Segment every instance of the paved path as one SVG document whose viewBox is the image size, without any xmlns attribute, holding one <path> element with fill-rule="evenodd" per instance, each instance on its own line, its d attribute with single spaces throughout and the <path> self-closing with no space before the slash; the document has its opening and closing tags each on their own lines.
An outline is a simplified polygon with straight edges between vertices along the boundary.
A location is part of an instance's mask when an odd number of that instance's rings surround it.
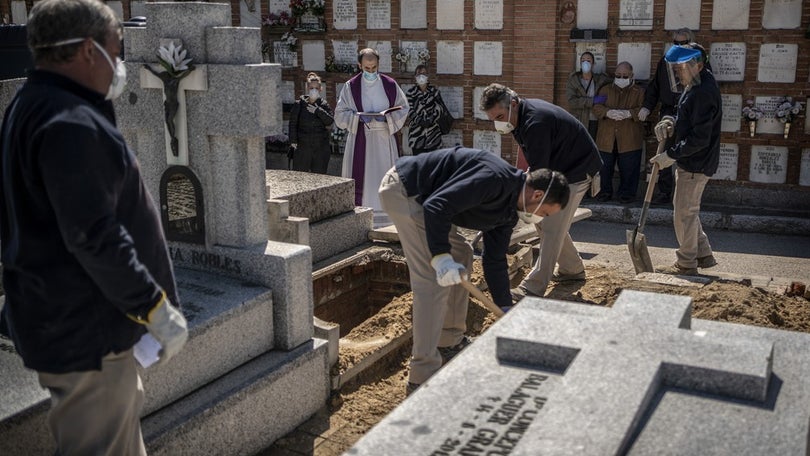
<svg viewBox="0 0 810 456">
<path fill-rule="evenodd" d="M 735 274 L 747 277 L 767 277 L 775 279 L 798 280 L 810 285 L 810 233 L 806 236 L 745 233 L 720 230 L 706 230 L 717 260 L 719 264 L 706 272 Z M 632 271 L 633 267 L 626 241 L 626 231 L 634 229 L 634 225 L 583 220 L 573 225 L 570 232 L 577 247 L 584 259 L 614 264 Z M 658 225 L 645 226 L 645 233 L 652 262 L 655 266 L 674 263 L 677 243 L 672 226 Z"/>
</svg>

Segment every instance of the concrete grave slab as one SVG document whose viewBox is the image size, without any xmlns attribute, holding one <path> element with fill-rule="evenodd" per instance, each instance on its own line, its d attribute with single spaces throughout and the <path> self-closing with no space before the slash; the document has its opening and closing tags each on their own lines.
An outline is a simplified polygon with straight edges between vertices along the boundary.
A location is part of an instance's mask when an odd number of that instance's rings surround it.
<svg viewBox="0 0 810 456">
<path fill-rule="evenodd" d="M 521 455 L 626 454 L 635 455 L 662 454 L 807 454 L 810 423 L 810 334 L 691 319 L 691 299 L 684 297 L 625 290 L 612 308 L 540 299 L 525 299 L 367 434 L 347 454 L 500 454 Z"/>
<path fill-rule="evenodd" d="M 299 217 L 306 217 L 313 223 L 354 210 L 354 179 L 305 172 L 282 170 L 266 170 L 267 198 L 289 200 L 289 215 Z"/>
</svg>

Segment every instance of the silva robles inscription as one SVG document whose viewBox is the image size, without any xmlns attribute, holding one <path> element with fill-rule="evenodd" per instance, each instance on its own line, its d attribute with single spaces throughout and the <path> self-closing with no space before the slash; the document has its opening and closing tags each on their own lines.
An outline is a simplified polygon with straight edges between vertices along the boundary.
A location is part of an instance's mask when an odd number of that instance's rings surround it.
<svg viewBox="0 0 810 456">
<path fill-rule="evenodd" d="M 507 398 L 496 396 L 489 396 L 475 408 L 470 419 L 463 422 L 460 429 L 450 437 L 446 438 L 440 446 L 432 452 L 430 456 L 469 455 L 485 454 L 490 455 L 510 455 L 535 419 L 538 413 L 544 406 L 547 400 L 546 396 L 537 393 L 549 376 L 539 374 L 529 374 Z"/>
<path fill-rule="evenodd" d="M 194 266 L 203 267 L 207 269 L 223 271 L 228 273 L 237 274 L 242 272 L 241 262 L 228 256 L 214 253 L 191 250 L 187 250 L 175 247 L 170 247 L 169 251 L 172 261 L 176 263 L 187 263 Z"/>
</svg>

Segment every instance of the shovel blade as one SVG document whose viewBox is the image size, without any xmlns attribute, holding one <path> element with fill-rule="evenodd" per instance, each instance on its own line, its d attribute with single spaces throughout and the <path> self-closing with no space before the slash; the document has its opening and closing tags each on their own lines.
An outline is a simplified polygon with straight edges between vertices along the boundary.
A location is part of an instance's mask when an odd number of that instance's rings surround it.
<svg viewBox="0 0 810 456">
<path fill-rule="evenodd" d="M 645 235 L 642 233 L 638 233 L 637 228 L 635 229 L 626 231 L 627 242 L 630 254 L 636 273 L 639 274 L 643 272 L 653 272 L 654 270 L 647 246 Z"/>
</svg>

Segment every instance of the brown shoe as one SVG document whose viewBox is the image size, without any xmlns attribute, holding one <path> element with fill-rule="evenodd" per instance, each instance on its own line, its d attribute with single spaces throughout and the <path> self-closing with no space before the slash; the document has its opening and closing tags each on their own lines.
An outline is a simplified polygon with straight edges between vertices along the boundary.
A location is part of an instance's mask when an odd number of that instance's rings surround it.
<svg viewBox="0 0 810 456">
<path fill-rule="evenodd" d="M 698 266 L 698 268 L 710 268 L 717 265 L 717 262 L 713 255 L 707 255 L 709 256 L 701 257 L 697 258 Z"/>
<path fill-rule="evenodd" d="M 676 262 L 675 264 L 667 266 L 660 266 L 655 268 L 655 272 L 667 274 L 678 275 L 699 275 L 697 268 L 687 268 L 681 266 Z"/>
</svg>

